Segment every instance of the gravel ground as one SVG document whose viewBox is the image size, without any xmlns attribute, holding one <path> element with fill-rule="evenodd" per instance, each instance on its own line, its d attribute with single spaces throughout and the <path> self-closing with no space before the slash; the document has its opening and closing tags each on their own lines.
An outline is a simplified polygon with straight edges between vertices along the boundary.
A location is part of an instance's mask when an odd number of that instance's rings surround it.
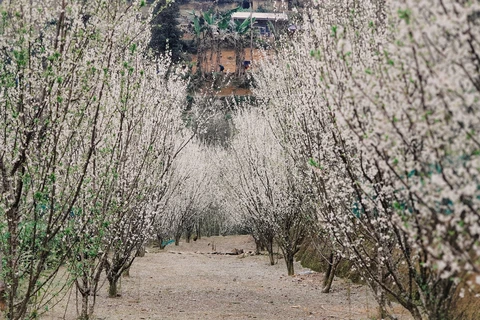
<svg viewBox="0 0 480 320">
<path fill-rule="evenodd" d="M 203 238 L 190 244 L 182 243 L 178 246 L 170 245 L 163 251 L 156 249 L 150 249 L 145 257 L 137 259 L 131 269 L 130 276 L 121 280 L 120 297 L 112 299 L 107 297 L 107 285 L 105 285 L 97 299 L 95 319 L 116 320 L 160 319 L 332 319 L 372 319 L 375 312 L 376 303 L 366 287 L 353 284 L 349 285 L 339 278 L 334 281 L 332 292 L 328 294 L 321 293 L 322 274 L 313 273 L 297 264 L 295 277 L 287 276 L 283 259 L 274 266 L 268 265 L 268 256 L 237 255 L 239 256 L 212 254 L 212 242 L 216 252 L 229 253 L 235 248 L 249 251 L 254 249 L 254 242 L 247 236 Z M 65 300 L 54 308 L 41 319 L 76 319 L 75 294 L 71 294 L 70 303 Z M 411 319 L 397 307 L 400 319 Z"/>
</svg>

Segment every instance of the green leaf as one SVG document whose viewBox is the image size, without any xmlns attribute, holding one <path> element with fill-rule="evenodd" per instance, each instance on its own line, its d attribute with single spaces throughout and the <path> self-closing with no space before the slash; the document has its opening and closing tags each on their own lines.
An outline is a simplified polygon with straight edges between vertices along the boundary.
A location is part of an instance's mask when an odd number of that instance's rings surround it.
<svg viewBox="0 0 480 320">
<path fill-rule="evenodd" d="M 318 168 L 319 165 L 318 164 L 313 158 L 310 158 L 308 161 L 308 162 L 310 165 Z"/>
<path fill-rule="evenodd" d="M 130 50 L 132 54 L 134 54 L 137 48 L 137 46 L 134 42 L 130 47 Z"/>
<path fill-rule="evenodd" d="M 411 18 L 411 14 L 412 14 L 410 10 L 408 9 L 403 10 L 399 9 L 398 12 L 399 18 L 403 20 L 408 24 L 410 24 Z"/>
<path fill-rule="evenodd" d="M 210 10 L 208 11 L 203 13 L 203 17 L 205 21 L 206 22 L 208 23 L 206 24 L 213 25 L 214 23 L 214 16 L 212 11 Z"/>
<path fill-rule="evenodd" d="M 241 24 L 237 24 L 237 27 L 236 32 L 242 35 L 245 34 L 249 29 L 251 24 L 252 25 L 253 25 L 255 21 L 255 18 L 249 19 L 251 18 L 246 18 Z"/>
<path fill-rule="evenodd" d="M 201 28 L 199 20 L 200 19 L 196 16 L 195 15 L 193 19 L 194 27 L 194 31 L 197 36 L 199 36 L 201 32 Z"/>
<path fill-rule="evenodd" d="M 226 30 L 231 24 L 231 17 L 233 13 L 237 12 L 240 8 L 241 7 L 237 7 L 237 8 L 232 9 L 222 14 L 222 16 L 218 24 L 219 29 L 224 30 Z"/>
<path fill-rule="evenodd" d="M 333 38 L 334 37 L 338 36 L 337 35 L 337 33 L 338 27 L 336 25 L 333 25 L 331 28 Z"/>
</svg>

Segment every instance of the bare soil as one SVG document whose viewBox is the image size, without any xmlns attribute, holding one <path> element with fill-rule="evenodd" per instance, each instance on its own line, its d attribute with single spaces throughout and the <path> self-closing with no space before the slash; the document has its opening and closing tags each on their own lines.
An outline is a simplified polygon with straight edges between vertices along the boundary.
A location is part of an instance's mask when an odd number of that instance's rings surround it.
<svg viewBox="0 0 480 320">
<path fill-rule="evenodd" d="M 276 265 L 270 266 L 266 255 L 232 255 L 212 254 L 213 252 L 228 253 L 235 249 L 242 249 L 246 252 L 254 250 L 254 244 L 250 236 L 206 237 L 190 244 L 182 243 L 178 246 L 170 245 L 164 250 L 153 248 L 149 249 L 145 257 L 136 259 L 128 277 L 122 278 L 120 291 L 121 297 L 108 299 L 106 283 L 97 297 L 95 319 L 114 320 L 160 319 L 371 319 L 375 314 L 376 304 L 370 291 L 364 286 L 348 283 L 340 279 L 335 279 L 331 293 L 325 294 L 321 292 L 322 274 L 315 273 L 296 264 L 296 275 L 291 277 L 286 275 L 286 267 L 281 257 Z M 75 293 L 70 295 L 70 303 L 65 299 L 40 319 L 76 319 Z M 401 319 L 411 319 L 398 307 L 394 307 Z"/>
</svg>

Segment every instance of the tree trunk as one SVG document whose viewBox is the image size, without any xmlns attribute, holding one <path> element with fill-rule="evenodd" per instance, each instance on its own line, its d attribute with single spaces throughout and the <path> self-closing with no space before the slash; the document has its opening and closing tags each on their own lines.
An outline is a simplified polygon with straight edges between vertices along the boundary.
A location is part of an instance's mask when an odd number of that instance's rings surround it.
<svg viewBox="0 0 480 320">
<path fill-rule="evenodd" d="M 342 258 L 332 253 L 330 257 L 331 258 L 329 266 L 330 271 L 328 273 L 328 278 L 326 274 L 325 276 L 324 283 L 324 287 L 322 291 L 324 293 L 329 293 L 330 290 L 334 279 L 336 270 Z"/>
<path fill-rule="evenodd" d="M 413 308 L 409 310 L 412 315 L 414 319 L 415 320 L 422 320 L 422 317 L 417 307 L 416 306 L 414 307 Z"/>
<path fill-rule="evenodd" d="M 2 312 L 6 310 L 6 306 L 5 289 L 5 285 L 3 281 L 1 279 L 0 282 L 0 312 Z M 0 265 L 0 269 L 1 271 L 1 267 Z"/>
<path fill-rule="evenodd" d="M 178 234 L 176 235 L 175 236 L 175 246 L 178 246 L 180 241 L 181 235 L 182 234 Z"/>
<path fill-rule="evenodd" d="M 286 253 L 284 258 L 287 266 L 287 271 L 289 276 L 293 276 L 294 274 L 294 254 L 291 252 L 287 252 L 289 253 Z"/>
<path fill-rule="evenodd" d="M 18 244 L 15 239 L 19 238 L 17 230 L 18 221 L 17 220 L 16 210 L 14 210 L 12 215 L 8 217 L 8 230 L 10 235 L 8 238 L 8 249 L 6 257 L 6 261 L 7 269 L 5 270 L 7 283 L 9 283 L 5 290 L 6 292 L 5 296 L 7 297 L 7 319 L 18 319 L 23 316 L 22 311 L 15 307 L 15 300 L 18 290 L 18 274 L 16 273 L 17 267 L 17 259 L 14 259 L 18 251 Z"/>
<path fill-rule="evenodd" d="M 5 283 L 1 278 L 0 281 L 0 314 L 7 309 L 6 308 L 7 303 L 5 293 L 6 295 L 6 288 Z M 3 263 L 1 263 L 2 260 L 3 262 L 3 255 L 1 251 L 0 250 L 0 275 L 4 274 L 3 273 Z"/>
<path fill-rule="evenodd" d="M 332 270 L 333 263 L 333 259 L 334 255 L 333 252 L 331 252 L 328 261 L 328 266 L 324 277 L 323 286 L 325 288 L 327 286 L 328 280 L 330 276 L 330 274 Z"/>
<path fill-rule="evenodd" d="M 200 240 L 201 238 L 201 224 L 199 221 L 196 228 L 196 234 L 197 240 Z"/>
<path fill-rule="evenodd" d="M 268 252 L 269 254 L 270 265 L 273 265 L 271 266 L 275 265 L 274 254 L 274 253 L 270 251 Z"/>
<path fill-rule="evenodd" d="M 386 299 L 384 290 L 380 284 L 377 287 L 376 293 L 379 306 L 378 307 L 378 315 L 379 319 L 385 319 L 389 316 L 387 311 L 386 310 Z M 378 270 L 377 270 L 380 283 L 384 283 L 384 271 L 382 266 L 378 265 Z M 380 256 L 380 254 L 377 255 Z"/>
<path fill-rule="evenodd" d="M 99 259 L 100 259 L 100 263 L 96 269 L 87 271 L 83 270 L 83 274 L 75 283 L 77 292 L 79 292 L 82 296 L 82 300 L 81 313 L 79 319 L 85 320 L 92 319 L 94 310 L 96 303 L 96 295 L 101 275 L 104 269 L 106 255 L 102 255 Z"/>
<path fill-rule="evenodd" d="M 220 47 L 221 49 L 220 42 L 221 41 L 217 41 L 216 48 L 216 57 L 215 70 L 219 70 L 220 72 L 220 68 L 219 68 L 221 61 L 221 52 Z"/>
<path fill-rule="evenodd" d="M 200 77 L 202 74 L 202 53 L 203 47 L 202 49 L 200 35 L 198 35 L 197 42 L 197 69 L 196 71 Z"/>
<path fill-rule="evenodd" d="M 274 256 L 273 245 L 273 241 L 274 240 L 270 241 L 269 242 L 267 245 L 267 249 L 269 256 L 270 261 L 270 265 L 274 265 L 275 263 Z"/>
<path fill-rule="evenodd" d="M 118 289 L 118 277 L 108 278 L 109 284 L 109 296 L 110 298 L 114 298 L 119 296 Z"/>
<path fill-rule="evenodd" d="M 236 77 L 239 77 L 244 74 L 244 62 L 245 58 L 244 47 L 242 41 L 242 39 L 240 39 L 238 43 L 237 43 L 235 47 L 236 49 L 236 73 L 235 71 Z"/>
<path fill-rule="evenodd" d="M 260 240 L 255 238 L 254 237 L 255 245 L 256 245 L 255 254 L 258 255 L 261 253 L 262 249 L 262 244 Z"/>
<path fill-rule="evenodd" d="M 209 60 L 210 68 L 209 72 L 214 72 L 218 69 L 215 67 L 214 68 L 213 56 L 214 58 L 215 44 L 215 39 L 211 38 L 210 41 L 210 56 Z M 213 38 L 213 35 L 212 36 Z"/>
<path fill-rule="evenodd" d="M 79 318 L 79 320 L 88 320 L 89 318 L 88 306 L 89 304 L 89 297 L 88 293 L 81 292 L 82 298 L 82 305 L 81 314 Z"/>
<path fill-rule="evenodd" d="M 381 319 L 385 319 L 389 318 L 388 315 L 388 313 L 385 308 L 385 299 L 382 295 L 378 308 L 378 318 Z"/>
<path fill-rule="evenodd" d="M 76 282 L 76 290 L 80 293 L 82 297 L 81 308 L 81 313 L 79 317 L 80 320 L 88 320 L 89 318 L 89 288 L 90 286 L 88 277 L 86 273 L 83 273 L 83 275 L 81 278 L 81 283 L 79 278 Z"/>
<path fill-rule="evenodd" d="M 157 236 L 157 242 L 160 249 L 163 250 L 165 248 L 164 241 L 163 237 L 158 235 Z"/>
<path fill-rule="evenodd" d="M 146 253 L 146 251 L 145 246 L 142 245 L 138 250 L 136 254 L 136 257 L 144 257 Z"/>
</svg>

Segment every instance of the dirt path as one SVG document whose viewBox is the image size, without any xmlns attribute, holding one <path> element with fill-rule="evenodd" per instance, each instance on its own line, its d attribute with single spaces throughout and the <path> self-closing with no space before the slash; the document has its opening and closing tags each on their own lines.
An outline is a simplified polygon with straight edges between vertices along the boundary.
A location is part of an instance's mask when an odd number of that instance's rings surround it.
<svg viewBox="0 0 480 320">
<path fill-rule="evenodd" d="M 184 243 L 177 247 L 171 245 L 163 252 L 153 249 L 143 258 L 138 258 L 132 267 L 131 277 L 122 279 L 121 288 L 121 297 L 114 299 L 107 298 L 105 285 L 97 299 L 96 314 L 97 319 L 114 320 L 160 319 L 370 319 L 374 313 L 375 303 L 371 294 L 367 294 L 366 288 L 358 285 L 347 285 L 341 280 L 335 280 L 332 293 L 326 294 L 321 293 L 322 274 L 305 274 L 309 271 L 296 264 L 296 276 L 288 278 L 283 260 L 274 266 L 267 265 L 267 256 L 236 256 L 211 254 L 213 242 L 218 252 L 230 252 L 233 248 L 253 250 L 254 244 L 248 236 L 203 238 L 190 244 Z M 41 319 L 75 319 L 75 305 L 72 301 L 67 308 L 65 301 Z M 70 300 L 74 301 L 74 294 Z"/>
</svg>

